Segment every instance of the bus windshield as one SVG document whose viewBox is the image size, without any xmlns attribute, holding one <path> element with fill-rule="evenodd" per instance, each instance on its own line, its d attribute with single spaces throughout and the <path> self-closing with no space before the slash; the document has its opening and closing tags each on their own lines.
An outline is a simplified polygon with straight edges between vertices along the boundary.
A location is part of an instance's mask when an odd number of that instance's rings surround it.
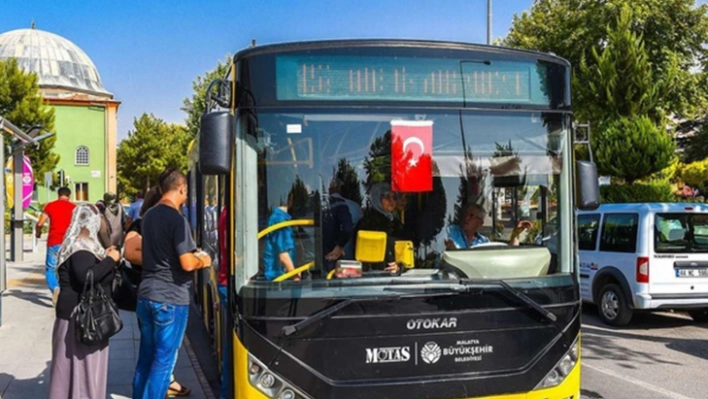
<svg viewBox="0 0 708 399">
<path fill-rule="evenodd" d="M 258 241 L 245 240 L 237 252 L 257 251 L 257 262 L 242 262 L 237 274 L 237 284 L 273 285 L 289 269 L 310 264 L 297 281 L 289 279 L 282 284 L 305 284 L 309 281 L 330 285 L 356 280 L 360 286 L 370 277 L 375 281 L 444 273 L 443 279 L 496 279 L 529 278 L 571 273 L 572 262 L 559 262 L 560 251 L 570 252 L 570 224 L 558 211 L 570 206 L 568 169 L 566 165 L 569 117 L 561 113 L 412 109 L 350 110 L 298 108 L 241 111 L 238 136 L 245 144 L 237 148 L 237 178 L 258 187 L 243 195 L 243 207 L 257 200 L 257 222 L 254 209 L 243 209 L 246 220 L 236 220 L 237 233 L 258 230 Z"/>
</svg>

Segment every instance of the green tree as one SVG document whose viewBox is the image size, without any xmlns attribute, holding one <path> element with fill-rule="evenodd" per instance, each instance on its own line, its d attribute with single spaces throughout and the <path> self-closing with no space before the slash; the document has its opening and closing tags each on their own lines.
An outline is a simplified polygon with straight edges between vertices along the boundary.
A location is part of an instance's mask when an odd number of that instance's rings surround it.
<svg viewBox="0 0 708 399">
<path fill-rule="evenodd" d="M 363 200 L 361 192 L 361 183 L 354 167 L 345 158 L 341 158 L 338 162 L 331 181 L 336 181 L 341 182 L 340 194 L 345 198 L 355 202 L 361 206 L 363 204 Z"/>
<path fill-rule="evenodd" d="M 218 61 L 217 65 L 214 69 L 207 72 L 203 75 L 197 77 L 192 84 L 193 93 L 190 98 L 185 98 L 183 102 L 184 106 L 183 108 L 187 113 L 186 124 L 191 138 L 195 137 L 199 130 L 201 117 L 205 110 L 206 106 L 205 101 L 206 91 L 209 85 L 213 80 L 226 77 L 231 61 L 231 56 L 227 54 L 225 62 Z"/>
<path fill-rule="evenodd" d="M 310 194 L 305 184 L 298 174 L 296 177 L 294 181 L 288 194 L 288 211 L 293 218 L 297 219 L 306 216 L 311 207 L 311 202 Z"/>
<path fill-rule="evenodd" d="M 689 163 L 698 161 L 708 157 L 708 122 L 704 122 L 694 136 L 689 139 L 683 155 L 684 161 Z"/>
<path fill-rule="evenodd" d="M 578 68 L 582 58 L 586 56 L 588 68 L 596 62 L 591 56 L 593 49 L 599 52 L 608 44 L 609 28 L 620 14 L 623 7 L 630 7 L 633 11 L 630 29 L 634 34 L 642 36 L 656 81 L 672 82 L 672 89 L 661 101 L 666 112 L 682 116 L 688 116 L 705 106 L 707 94 L 704 88 L 707 81 L 706 73 L 693 73 L 692 68 L 703 62 L 708 62 L 708 48 L 703 45 L 708 42 L 708 4 L 697 6 L 695 0 L 535 0 L 529 11 L 515 16 L 508 36 L 500 41 L 503 45 L 554 53 L 569 60 L 573 68 Z M 582 81 L 576 81 L 573 88 L 578 93 L 578 84 L 588 84 Z M 677 75 L 672 79 L 668 79 L 675 71 Z M 583 111 L 576 105 L 576 110 Z"/>
<path fill-rule="evenodd" d="M 677 63 L 671 62 L 660 78 L 656 78 L 641 34 L 634 33 L 631 29 L 635 16 L 629 7 L 622 7 L 615 24 L 607 30 L 607 45 L 600 51 L 592 47 L 592 62 L 588 62 L 585 56 L 581 57 L 578 73 L 574 77 L 575 100 L 581 116 L 599 124 L 607 120 L 644 115 L 649 115 L 655 123 L 662 124 L 665 116 L 664 111 L 667 106 L 664 100 L 670 98 L 669 94 L 672 87 L 676 87 Z"/>
<path fill-rule="evenodd" d="M 185 172 L 187 165 L 187 148 L 190 141 L 190 137 L 185 126 L 167 123 L 151 114 L 144 114 L 139 118 L 134 119 L 134 129 L 129 132 L 127 138 L 120 142 L 117 153 L 118 175 L 118 183 L 123 194 L 131 195 L 140 189 L 147 190 L 150 186 L 155 184 L 160 174 L 167 168 L 176 168 Z"/>
<path fill-rule="evenodd" d="M 459 225 L 464 218 L 465 207 L 469 204 L 473 203 L 477 203 L 482 206 L 486 206 L 483 190 L 486 178 L 484 171 L 479 162 L 475 162 L 471 149 L 469 145 L 465 151 L 465 164 L 459 166 L 459 181 L 458 192 L 454 208 L 454 213 L 447 216 L 447 223 L 452 224 Z M 500 145 L 496 142 L 497 151 L 500 151 Z M 509 143 L 509 150 L 511 150 L 511 143 Z"/>
<path fill-rule="evenodd" d="M 382 136 L 376 137 L 370 146 L 369 152 L 364 161 L 364 167 L 366 174 L 366 178 L 364 185 L 366 194 L 369 195 L 371 189 L 375 184 L 385 182 L 390 184 L 391 178 L 391 131 L 389 130 Z M 367 206 L 370 204 L 367 199 Z"/>
<path fill-rule="evenodd" d="M 671 137 L 659 129 L 648 117 L 641 116 L 630 118 L 621 118 L 606 123 L 598 129 L 599 131 L 591 137 L 591 141 L 599 174 L 614 176 L 621 178 L 630 184 L 637 180 L 649 176 L 666 168 L 672 160 L 675 147 Z"/>
<path fill-rule="evenodd" d="M 43 126 L 45 131 L 54 131 L 54 109 L 44 104 L 43 98 L 39 90 L 37 75 L 33 73 L 29 74 L 22 71 L 14 58 L 4 61 L 0 61 L 0 114 L 21 129 L 28 129 L 34 126 Z M 59 155 L 52 151 L 57 139 L 56 135 L 42 141 L 38 148 L 28 147 L 26 152 L 32 161 L 35 176 L 42 176 L 47 172 L 52 172 L 59 160 Z M 37 179 L 39 184 L 44 184 L 43 178 Z"/>
</svg>

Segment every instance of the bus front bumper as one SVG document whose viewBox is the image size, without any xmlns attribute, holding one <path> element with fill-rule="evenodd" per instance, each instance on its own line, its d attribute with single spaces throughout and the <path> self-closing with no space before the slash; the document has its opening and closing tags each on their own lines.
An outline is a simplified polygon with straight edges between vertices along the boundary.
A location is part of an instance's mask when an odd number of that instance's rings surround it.
<svg viewBox="0 0 708 399">
<path fill-rule="evenodd" d="M 525 393 L 509 394 L 471 398 L 449 398 L 452 399 L 580 399 L 581 360 L 582 356 L 579 354 L 577 361 L 572 369 L 567 375 L 565 379 L 558 385 L 550 388 L 539 389 Z M 234 380 L 236 388 L 236 399 L 272 399 L 257 389 L 249 382 L 247 366 L 248 362 L 248 351 L 240 342 L 234 333 L 233 338 L 235 344 L 234 359 L 236 366 L 234 372 Z"/>
</svg>

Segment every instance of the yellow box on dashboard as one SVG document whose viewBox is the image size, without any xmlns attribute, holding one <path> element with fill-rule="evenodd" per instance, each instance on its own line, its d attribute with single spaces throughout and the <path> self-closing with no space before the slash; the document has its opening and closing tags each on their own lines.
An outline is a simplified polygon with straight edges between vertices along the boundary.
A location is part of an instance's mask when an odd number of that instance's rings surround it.
<svg viewBox="0 0 708 399">
<path fill-rule="evenodd" d="M 409 269 L 414 267 L 414 260 L 413 241 L 395 241 L 395 249 L 396 263 L 402 264 L 404 268 Z"/>
<path fill-rule="evenodd" d="M 355 257 L 359 262 L 370 263 L 383 262 L 385 258 L 387 234 L 385 232 L 360 230 L 357 236 Z"/>
</svg>

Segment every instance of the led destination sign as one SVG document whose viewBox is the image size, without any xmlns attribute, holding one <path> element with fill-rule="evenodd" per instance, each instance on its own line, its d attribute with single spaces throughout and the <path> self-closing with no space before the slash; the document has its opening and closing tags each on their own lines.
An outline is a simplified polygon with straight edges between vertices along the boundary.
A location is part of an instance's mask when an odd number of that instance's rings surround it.
<svg viewBox="0 0 708 399">
<path fill-rule="evenodd" d="M 546 66 L 542 63 L 519 61 L 468 61 L 457 59 L 435 58 L 409 58 L 386 56 L 338 56 L 284 55 L 276 57 L 277 99 L 288 101 L 398 101 L 468 102 L 518 103 L 548 105 L 548 98 L 542 89 L 541 78 L 546 76 Z"/>
</svg>

